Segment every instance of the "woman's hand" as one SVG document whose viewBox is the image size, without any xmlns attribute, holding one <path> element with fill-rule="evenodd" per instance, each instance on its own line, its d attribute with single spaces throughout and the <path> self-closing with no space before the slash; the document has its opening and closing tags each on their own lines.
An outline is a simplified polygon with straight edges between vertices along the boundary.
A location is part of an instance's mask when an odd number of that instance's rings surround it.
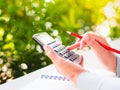
<svg viewBox="0 0 120 90">
<path fill-rule="evenodd" d="M 109 46 L 109 45 L 105 39 L 105 38 L 99 36 L 94 33 L 90 32 L 86 33 L 84 36 L 83 34 L 83 38 L 75 43 L 74 45 L 70 46 L 69 45 L 69 49 L 73 49 L 79 46 L 80 48 L 81 49 L 87 46 L 90 46 L 95 53 L 98 57 L 104 66 L 109 70 L 116 73 L 116 56 L 110 51 L 102 47 L 98 42 L 99 42 L 108 46 Z"/>
<path fill-rule="evenodd" d="M 82 63 L 81 61 L 80 65 L 78 65 L 68 60 L 63 58 L 56 54 L 52 48 L 46 45 L 45 47 L 44 45 L 44 49 L 47 55 L 52 61 L 56 68 L 57 68 L 58 72 L 69 78 L 71 80 L 76 83 L 76 81 L 77 77 L 81 74 L 80 73 L 87 71 L 82 67 L 83 62 L 83 58 L 81 55 L 80 59 L 82 59 Z"/>
</svg>

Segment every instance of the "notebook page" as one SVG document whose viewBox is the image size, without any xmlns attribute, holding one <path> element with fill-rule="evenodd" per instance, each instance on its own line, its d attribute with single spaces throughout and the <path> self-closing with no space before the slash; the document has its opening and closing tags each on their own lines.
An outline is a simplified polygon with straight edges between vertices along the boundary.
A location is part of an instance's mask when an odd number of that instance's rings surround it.
<svg viewBox="0 0 120 90">
<path fill-rule="evenodd" d="M 40 73 L 40 77 L 39 77 L 35 80 L 31 82 L 20 90 L 80 90 L 75 84 L 65 77 L 57 72 L 55 68 L 51 70 L 43 73 Z"/>
</svg>

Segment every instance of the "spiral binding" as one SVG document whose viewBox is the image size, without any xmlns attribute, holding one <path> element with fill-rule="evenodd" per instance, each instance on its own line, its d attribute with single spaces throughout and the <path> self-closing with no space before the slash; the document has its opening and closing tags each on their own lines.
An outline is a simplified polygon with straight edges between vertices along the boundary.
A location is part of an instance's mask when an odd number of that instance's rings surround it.
<svg viewBox="0 0 120 90">
<path fill-rule="evenodd" d="M 70 80 L 63 76 L 50 75 L 43 75 L 45 74 L 41 75 L 41 79 L 45 79 L 56 80 L 68 81 Z"/>
</svg>

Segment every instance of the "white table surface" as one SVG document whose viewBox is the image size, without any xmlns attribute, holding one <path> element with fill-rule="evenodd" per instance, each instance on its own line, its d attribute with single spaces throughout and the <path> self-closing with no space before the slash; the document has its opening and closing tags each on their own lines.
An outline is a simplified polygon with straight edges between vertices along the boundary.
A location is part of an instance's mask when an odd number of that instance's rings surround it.
<svg viewBox="0 0 120 90">
<path fill-rule="evenodd" d="M 50 70 L 54 68 L 54 67 L 55 66 L 52 65 L 48 66 L 44 68 L 37 70 L 31 73 L 24 76 L 18 78 L 7 83 L 0 85 L 0 90 L 19 90 L 28 84 L 40 77 L 40 74 L 45 72 L 45 73 Z"/>
</svg>

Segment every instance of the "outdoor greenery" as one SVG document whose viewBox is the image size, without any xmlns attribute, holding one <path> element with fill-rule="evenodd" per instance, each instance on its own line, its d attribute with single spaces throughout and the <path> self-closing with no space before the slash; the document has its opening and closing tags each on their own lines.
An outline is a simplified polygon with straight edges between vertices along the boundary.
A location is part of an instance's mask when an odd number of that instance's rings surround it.
<svg viewBox="0 0 120 90">
<path fill-rule="evenodd" d="M 39 32 L 47 32 L 56 39 L 61 40 L 62 40 L 64 45 L 69 45 L 74 43 L 75 39 L 74 37 L 70 37 L 66 32 L 66 31 L 70 31 L 75 32 L 81 34 L 83 34 L 88 31 L 94 31 L 99 33 L 105 37 L 109 37 L 113 39 L 120 37 L 120 1 L 118 0 L 0 0 L 0 83 L 4 83 L 8 81 L 24 75 L 48 65 L 52 63 L 45 54 L 40 48 L 32 39 L 32 35 Z"/>
</svg>

